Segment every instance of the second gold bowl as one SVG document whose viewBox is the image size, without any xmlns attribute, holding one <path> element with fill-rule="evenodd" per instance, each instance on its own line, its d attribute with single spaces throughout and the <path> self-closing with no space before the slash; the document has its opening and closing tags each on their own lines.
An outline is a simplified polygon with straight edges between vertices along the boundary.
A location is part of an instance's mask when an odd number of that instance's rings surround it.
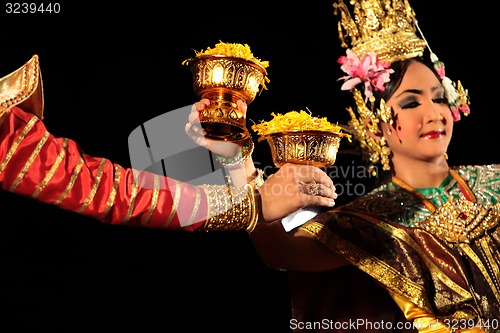
<svg viewBox="0 0 500 333">
<path fill-rule="evenodd" d="M 269 134 L 264 137 L 270 146 L 273 162 L 278 168 L 286 163 L 307 164 L 322 167 L 327 167 L 332 166 L 335 162 L 341 139 L 343 135 L 339 133 L 313 130 L 305 131 L 287 131 Z"/>
</svg>

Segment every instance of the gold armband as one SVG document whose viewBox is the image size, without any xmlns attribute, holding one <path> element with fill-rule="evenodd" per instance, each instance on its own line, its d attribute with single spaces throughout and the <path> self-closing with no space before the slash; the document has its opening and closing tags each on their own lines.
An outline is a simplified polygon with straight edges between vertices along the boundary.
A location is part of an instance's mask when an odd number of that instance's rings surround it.
<svg viewBox="0 0 500 333">
<path fill-rule="evenodd" d="M 200 186 L 206 191 L 208 202 L 208 213 L 206 221 L 201 230 L 208 231 L 246 230 L 251 233 L 257 224 L 258 216 L 258 208 L 256 204 L 254 189 L 251 185 L 247 184 L 240 188 L 227 185 L 204 185 Z"/>
</svg>

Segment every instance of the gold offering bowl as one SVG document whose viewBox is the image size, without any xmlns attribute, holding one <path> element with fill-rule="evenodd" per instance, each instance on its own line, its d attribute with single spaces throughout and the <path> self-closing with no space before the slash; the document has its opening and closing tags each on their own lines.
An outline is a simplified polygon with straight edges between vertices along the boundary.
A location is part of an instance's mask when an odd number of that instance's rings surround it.
<svg viewBox="0 0 500 333">
<path fill-rule="evenodd" d="M 327 167 L 332 166 L 335 162 L 342 135 L 338 133 L 324 131 L 312 130 L 298 131 L 287 131 L 269 134 L 265 137 L 270 147 L 273 161 L 276 166 L 280 167 L 286 163 L 307 164 L 322 167 Z"/>
<path fill-rule="evenodd" d="M 200 114 L 200 124 L 202 128 L 198 132 L 208 138 L 226 141 L 238 141 L 249 137 L 249 133 L 246 127 L 246 116 L 239 111 L 236 103 L 238 99 L 245 101 L 247 105 L 254 100 L 267 73 L 264 67 L 256 63 L 239 58 L 215 55 L 204 55 L 188 60 L 193 79 L 194 93 L 201 98 L 206 98 L 210 100 L 210 106 Z"/>
</svg>

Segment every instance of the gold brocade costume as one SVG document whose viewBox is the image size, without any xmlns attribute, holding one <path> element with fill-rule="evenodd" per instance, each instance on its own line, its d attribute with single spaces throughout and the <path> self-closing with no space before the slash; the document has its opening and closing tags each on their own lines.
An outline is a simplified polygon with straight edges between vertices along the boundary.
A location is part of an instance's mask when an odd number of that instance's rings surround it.
<svg viewBox="0 0 500 333">
<path fill-rule="evenodd" d="M 500 327 L 500 232 L 499 227 L 500 165 L 460 167 L 456 169 L 461 178 L 457 180 L 448 175 L 439 188 L 417 189 L 437 207 L 432 214 L 416 196 L 391 182 L 346 205 L 318 215 L 300 228 L 313 235 L 334 252 L 342 255 L 352 264 L 373 278 L 387 290 L 407 317 L 420 332 L 496 332 Z M 475 198 L 467 198 L 463 180 L 467 182 L 466 187 Z"/>
</svg>

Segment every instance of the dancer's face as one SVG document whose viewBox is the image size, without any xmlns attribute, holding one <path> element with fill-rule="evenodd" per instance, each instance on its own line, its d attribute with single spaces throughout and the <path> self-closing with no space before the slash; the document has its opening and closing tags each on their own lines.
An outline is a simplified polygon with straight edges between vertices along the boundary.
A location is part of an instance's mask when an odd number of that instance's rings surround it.
<svg viewBox="0 0 500 333">
<path fill-rule="evenodd" d="M 387 102 L 387 106 L 392 108 L 394 121 L 392 125 L 383 124 L 383 131 L 389 147 L 393 153 L 393 163 L 397 163 L 399 158 L 432 161 L 444 157 L 452 136 L 453 126 L 452 114 L 446 98 L 444 89 L 437 77 L 428 67 L 421 63 L 414 61 L 408 68 L 399 87 Z"/>
</svg>

